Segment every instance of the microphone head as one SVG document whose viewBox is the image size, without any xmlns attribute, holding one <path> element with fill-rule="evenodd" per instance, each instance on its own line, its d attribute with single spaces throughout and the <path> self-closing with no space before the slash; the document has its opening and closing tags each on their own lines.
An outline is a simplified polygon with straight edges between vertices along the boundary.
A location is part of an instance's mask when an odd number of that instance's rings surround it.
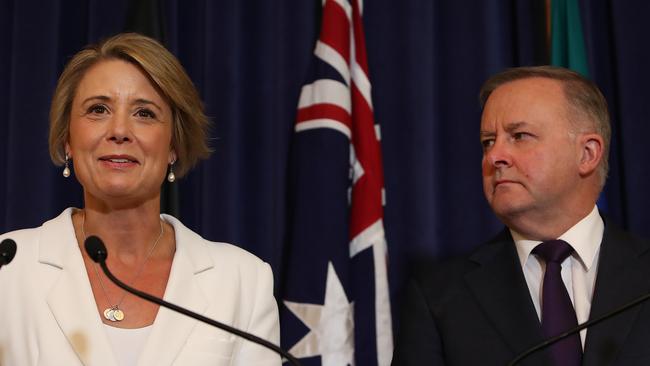
<svg viewBox="0 0 650 366">
<path fill-rule="evenodd" d="M 85 241 L 84 246 L 88 255 L 94 262 L 99 263 L 105 261 L 107 257 L 107 251 L 105 246 L 103 242 L 99 237 L 95 236 L 89 236 Z"/>
<path fill-rule="evenodd" d="M 10 239 L 4 239 L 0 244 L 0 263 L 5 264 L 10 263 L 13 259 L 15 255 L 17 250 L 17 246 L 14 240 Z"/>
</svg>

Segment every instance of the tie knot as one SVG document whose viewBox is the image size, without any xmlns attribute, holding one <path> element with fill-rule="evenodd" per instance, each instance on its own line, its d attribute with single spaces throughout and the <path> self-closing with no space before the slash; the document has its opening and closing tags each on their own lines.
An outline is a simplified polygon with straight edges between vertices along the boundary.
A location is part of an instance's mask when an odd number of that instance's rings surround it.
<svg viewBox="0 0 650 366">
<path fill-rule="evenodd" d="M 545 241 L 538 245 L 533 249 L 533 253 L 543 258 L 546 263 L 555 263 L 560 264 L 573 252 L 573 248 L 566 242 L 562 240 L 551 240 L 549 241 Z"/>
</svg>

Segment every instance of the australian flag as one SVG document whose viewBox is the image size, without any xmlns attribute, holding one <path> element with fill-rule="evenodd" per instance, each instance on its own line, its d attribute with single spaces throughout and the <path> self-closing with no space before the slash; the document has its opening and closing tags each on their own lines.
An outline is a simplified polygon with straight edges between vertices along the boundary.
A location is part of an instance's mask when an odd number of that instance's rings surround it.
<svg viewBox="0 0 650 366">
<path fill-rule="evenodd" d="M 389 365 L 392 357 L 392 325 L 387 274 L 387 252 L 383 222 L 384 197 L 379 128 L 374 122 L 368 66 L 361 14 L 362 8 L 361 0 L 324 0 L 320 36 L 316 43 L 311 77 L 301 90 L 292 148 L 290 206 L 292 217 L 282 291 L 282 345 L 306 365 L 338 366 L 351 365 Z"/>
</svg>

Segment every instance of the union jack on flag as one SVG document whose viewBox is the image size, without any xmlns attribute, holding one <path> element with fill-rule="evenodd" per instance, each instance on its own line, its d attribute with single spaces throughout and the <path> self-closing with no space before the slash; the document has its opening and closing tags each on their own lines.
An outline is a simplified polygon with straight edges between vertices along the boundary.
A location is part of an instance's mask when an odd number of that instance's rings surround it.
<svg viewBox="0 0 650 366">
<path fill-rule="evenodd" d="M 361 0 L 324 0 L 320 35 L 315 47 L 311 76 L 301 90 L 292 148 L 290 206 L 292 217 L 282 291 L 284 307 L 281 313 L 282 344 L 305 365 L 339 366 L 346 365 L 389 365 L 392 357 L 392 325 L 387 270 L 387 251 L 383 222 L 383 206 L 384 198 L 379 127 L 374 123 L 368 67 L 363 29 Z"/>
</svg>

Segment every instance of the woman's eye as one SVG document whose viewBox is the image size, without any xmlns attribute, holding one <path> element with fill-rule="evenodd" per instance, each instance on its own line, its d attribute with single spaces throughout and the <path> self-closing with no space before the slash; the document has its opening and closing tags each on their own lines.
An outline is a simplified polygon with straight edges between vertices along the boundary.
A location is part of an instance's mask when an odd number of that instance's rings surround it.
<svg viewBox="0 0 650 366">
<path fill-rule="evenodd" d="M 143 118 L 151 118 L 153 119 L 157 116 L 151 110 L 147 109 L 141 109 L 136 112 L 136 114 L 137 116 Z"/>
<path fill-rule="evenodd" d="M 88 113 L 99 114 L 103 114 L 107 112 L 107 108 L 103 105 L 93 105 L 88 109 Z"/>
</svg>

